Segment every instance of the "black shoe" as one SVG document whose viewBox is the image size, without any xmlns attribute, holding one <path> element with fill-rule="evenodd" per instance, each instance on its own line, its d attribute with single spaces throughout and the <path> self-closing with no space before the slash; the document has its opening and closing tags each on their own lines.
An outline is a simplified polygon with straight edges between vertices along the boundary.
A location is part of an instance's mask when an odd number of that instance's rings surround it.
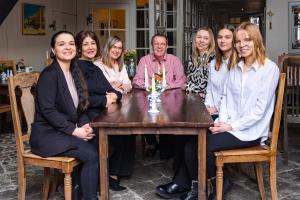
<svg viewBox="0 0 300 200">
<path fill-rule="evenodd" d="M 172 182 L 162 185 L 156 187 L 156 194 L 163 198 L 167 199 L 176 198 L 188 192 L 189 191 L 185 188 Z"/>
<path fill-rule="evenodd" d="M 197 181 L 193 181 L 192 183 L 191 190 L 187 193 L 183 195 L 176 199 L 174 200 L 198 200 L 198 183 Z"/>
<path fill-rule="evenodd" d="M 109 178 L 109 189 L 113 190 L 114 191 L 119 191 L 126 190 L 127 188 L 123 186 L 119 185 L 119 180 L 111 178 L 110 176 Z"/>
<path fill-rule="evenodd" d="M 232 183 L 229 178 L 225 178 L 224 176 L 223 184 L 222 195 L 222 200 L 225 200 L 225 196 L 228 191 L 230 191 L 231 187 L 232 187 Z M 216 181 L 215 178 L 212 182 L 212 191 L 208 198 L 208 200 L 215 200 L 217 199 L 216 192 Z"/>
<path fill-rule="evenodd" d="M 146 150 L 146 156 L 149 157 L 154 157 L 156 153 L 156 151 L 159 149 L 153 145 L 149 145 Z"/>
</svg>

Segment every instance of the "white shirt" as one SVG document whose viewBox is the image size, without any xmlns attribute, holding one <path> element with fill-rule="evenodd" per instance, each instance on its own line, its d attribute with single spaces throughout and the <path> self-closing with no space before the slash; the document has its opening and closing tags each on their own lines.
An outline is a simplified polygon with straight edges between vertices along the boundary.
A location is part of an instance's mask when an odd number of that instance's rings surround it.
<svg viewBox="0 0 300 200">
<path fill-rule="evenodd" d="M 215 59 L 211 61 L 209 72 L 207 88 L 207 93 L 205 99 L 205 105 L 210 107 L 214 107 L 219 111 L 221 96 L 221 94 L 224 88 L 224 85 L 225 79 L 228 74 L 228 66 L 229 58 L 225 60 L 224 61 L 222 57 L 222 60 L 219 71 L 216 71 L 215 67 L 216 63 Z"/>
<path fill-rule="evenodd" d="M 110 83 L 116 82 L 120 82 L 124 85 L 128 85 L 131 89 L 132 87 L 132 85 L 127 72 L 125 64 L 120 72 L 118 67 L 117 62 L 114 67 L 115 68 L 111 68 L 105 65 L 100 61 L 95 61 L 94 64 L 99 67 L 102 71 L 104 75 L 109 82 Z M 124 91 L 120 90 L 118 91 L 122 92 Z"/>
<path fill-rule="evenodd" d="M 225 122 L 231 125 L 233 130 L 229 132 L 242 141 L 252 141 L 261 138 L 261 143 L 267 139 L 269 130 L 270 120 L 272 116 L 274 108 L 275 94 L 279 78 L 279 69 L 275 63 L 268 59 L 266 59 L 264 65 L 260 65 L 256 62 L 247 70 L 243 72 L 244 65 L 243 61 L 239 62 L 234 68 L 229 71 L 229 75 L 227 76 L 223 92 L 221 98 L 219 117 L 216 121 Z"/>
</svg>

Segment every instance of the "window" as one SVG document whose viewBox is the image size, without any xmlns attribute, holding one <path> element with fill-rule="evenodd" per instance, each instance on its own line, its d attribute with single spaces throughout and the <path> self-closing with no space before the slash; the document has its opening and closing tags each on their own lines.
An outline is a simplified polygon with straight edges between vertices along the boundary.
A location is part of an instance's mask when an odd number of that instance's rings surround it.
<svg viewBox="0 0 300 200">
<path fill-rule="evenodd" d="M 300 2 L 290 2 L 289 5 L 289 53 L 300 53 Z"/>
</svg>

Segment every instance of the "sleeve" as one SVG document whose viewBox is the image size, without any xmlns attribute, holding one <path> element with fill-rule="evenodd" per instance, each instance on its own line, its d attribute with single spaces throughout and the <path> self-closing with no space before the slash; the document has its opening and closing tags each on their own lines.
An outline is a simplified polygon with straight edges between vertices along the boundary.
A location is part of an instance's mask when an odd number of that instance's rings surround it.
<svg viewBox="0 0 300 200">
<path fill-rule="evenodd" d="M 235 122 L 231 123 L 232 129 L 235 131 L 241 131 L 247 129 L 252 126 L 259 121 L 264 115 L 267 109 L 272 105 L 272 101 L 274 100 L 275 93 L 277 86 L 279 78 L 279 71 L 278 67 L 272 67 L 271 70 L 266 71 L 266 72 L 263 78 L 263 85 L 262 83 L 258 89 L 257 87 L 257 96 L 256 103 L 254 108 L 250 110 Z"/>
<path fill-rule="evenodd" d="M 209 74 L 207 82 L 207 86 L 205 100 L 205 104 L 206 106 L 215 107 L 213 106 L 217 107 L 214 104 L 212 92 L 212 87 L 211 83 L 212 75 L 212 71 L 215 66 L 215 62 L 213 61 L 211 62 L 210 63 L 210 67 Z"/>
<path fill-rule="evenodd" d="M 47 121 L 50 125 L 59 131 L 68 134 L 72 134 L 76 127 L 76 125 L 67 119 L 64 113 L 60 112 L 57 108 L 56 103 L 56 99 L 57 95 L 61 95 L 58 92 L 58 78 L 56 74 L 52 73 L 54 71 L 44 71 L 41 75 L 38 82 L 36 90 L 37 92 L 37 97 L 36 95 L 38 107 L 42 115 Z"/>
<path fill-rule="evenodd" d="M 145 77 L 144 72 L 144 67 L 146 63 L 145 57 L 142 57 L 139 62 L 138 66 L 137 67 L 136 74 L 133 79 L 133 87 L 136 88 L 144 89 L 144 81 Z"/>
<path fill-rule="evenodd" d="M 173 81 L 170 81 L 168 84 L 170 89 L 176 88 L 180 88 L 184 85 L 186 81 L 186 77 L 184 73 L 184 69 L 182 64 L 179 58 L 176 58 L 173 63 L 173 68 L 174 66 L 173 73 L 173 77 L 171 77 Z"/>
<path fill-rule="evenodd" d="M 227 99 L 227 86 L 229 78 L 229 76 L 227 76 L 225 81 L 224 82 L 223 90 L 221 94 L 220 95 L 220 103 L 219 112 L 219 116 L 216 120 L 216 122 L 227 122 L 228 117 L 227 106 L 226 97 Z"/>
</svg>

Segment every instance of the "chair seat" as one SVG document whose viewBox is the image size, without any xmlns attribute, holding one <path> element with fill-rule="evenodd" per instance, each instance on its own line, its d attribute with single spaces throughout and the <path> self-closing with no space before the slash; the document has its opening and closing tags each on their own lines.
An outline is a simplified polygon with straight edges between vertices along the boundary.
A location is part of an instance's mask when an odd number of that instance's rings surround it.
<svg viewBox="0 0 300 200">
<path fill-rule="evenodd" d="M 11 108 L 9 104 L 0 104 L 0 113 L 10 112 L 11 110 Z"/>
<path fill-rule="evenodd" d="M 215 151 L 215 156 L 234 156 L 251 155 L 261 155 L 270 154 L 270 150 L 269 146 L 265 145 L 258 145 L 256 146 L 245 148 L 231 150 L 227 150 L 216 152 Z"/>
<path fill-rule="evenodd" d="M 24 154 L 23 155 L 24 160 L 26 164 L 33 164 L 38 166 L 55 168 L 57 169 L 61 169 L 65 168 L 61 165 L 71 165 L 72 167 L 77 165 L 78 163 L 79 165 L 79 161 L 74 158 L 70 157 L 59 156 L 47 157 L 42 157 L 32 153 L 30 150 L 26 150 Z"/>
</svg>

